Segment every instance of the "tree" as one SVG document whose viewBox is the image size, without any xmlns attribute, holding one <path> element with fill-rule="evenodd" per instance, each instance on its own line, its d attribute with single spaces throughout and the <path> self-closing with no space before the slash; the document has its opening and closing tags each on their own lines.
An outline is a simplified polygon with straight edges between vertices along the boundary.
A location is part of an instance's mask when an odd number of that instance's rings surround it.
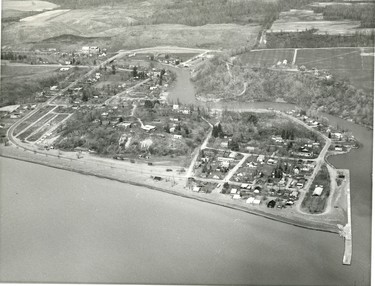
<svg viewBox="0 0 375 286">
<path fill-rule="evenodd" d="M 137 68 L 135 65 L 133 68 L 132 74 L 134 78 L 137 77 L 138 73 Z"/>
<path fill-rule="evenodd" d="M 112 64 L 112 74 L 116 74 L 116 68 L 114 64 Z"/>
</svg>

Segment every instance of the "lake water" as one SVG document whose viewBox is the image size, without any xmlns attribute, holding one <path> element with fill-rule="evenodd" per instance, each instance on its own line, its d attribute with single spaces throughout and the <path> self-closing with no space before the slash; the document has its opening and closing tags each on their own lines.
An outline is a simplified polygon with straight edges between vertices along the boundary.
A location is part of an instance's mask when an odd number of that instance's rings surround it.
<svg viewBox="0 0 375 286">
<path fill-rule="evenodd" d="M 351 266 L 342 265 L 344 240 L 337 235 L 303 229 L 269 220 L 238 211 L 189 199 L 174 196 L 148 189 L 18 161 L 0 158 L 1 176 L 1 202 L 0 281 L 129 283 L 216 284 L 239 283 L 243 284 L 306 285 L 370 285 L 371 185 L 372 132 L 359 126 L 330 116 L 333 122 L 350 129 L 364 146 L 348 154 L 330 158 L 330 162 L 340 168 L 348 168 L 351 172 L 352 213 L 353 225 L 353 257 Z M 171 95 L 182 102 L 192 101 L 193 90 L 183 88 L 191 83 L 178 81 Z M 240 105 L 232 103 L 231 108 L 248 107 L 290 109 L 290 105 L 250 103 Z"/>
</svg>

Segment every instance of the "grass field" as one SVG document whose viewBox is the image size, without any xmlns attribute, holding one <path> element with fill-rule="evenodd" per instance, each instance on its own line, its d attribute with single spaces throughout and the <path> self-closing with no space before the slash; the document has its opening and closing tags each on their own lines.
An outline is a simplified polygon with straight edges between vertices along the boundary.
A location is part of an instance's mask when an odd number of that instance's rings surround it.
<svg viewBox="0 0 375 286">
<path fill-rule="evenodd" d="M 251 51 L 253 52 L 243 54 L 238 57 L 238 60 L 241 65 L 245 65 L 250 64 L 248 65 L 254 66 L 269 67 L 275 64 L 279 61 L 282 61 L 286 59 L 290 64 L 293 59 L 295 49 L 279 49 L 277 50 L 269 50 Z"/>
<path fill-rule="evenodd" d="M 355 48 L 347 48 L 343 49 L 303 49 L 297 51 L 296 64 L 299 65 L 304 65 L 309 68 L 314 68 L 328 70 L 336 77 L 342 79 L 347 79 L 355 86 L 362 89 L 367 92 L 373 91 L 374 75 L 373 73 L 374 69 L 374 62 L 373 49 L 369 48 L 365 49 Z"/>
<path fill-rule="evenodd" d="M 373 77 L 374 65 L 374 49 L 370 48 L 342 48 L 338 49 L 297 49 L 296 64 L 299 66 L 304 65 L 308 68 L 312 68 L 323 69 L 331 72 L 333 76 L 339 79 L 345 79 L 350 81 L 355 86 L 362 89 L 367 92 L 372 92 L 374 79 Z M 285 59 L 290 63 L 292 62 L 295 49 L 278 49 L 274 50 L 258 50 L 243 54 L 238 57 L 238 61 L 243 65 L 258 66 L 262 66 L 269 67 L 274 64 Z"/>
</svg>

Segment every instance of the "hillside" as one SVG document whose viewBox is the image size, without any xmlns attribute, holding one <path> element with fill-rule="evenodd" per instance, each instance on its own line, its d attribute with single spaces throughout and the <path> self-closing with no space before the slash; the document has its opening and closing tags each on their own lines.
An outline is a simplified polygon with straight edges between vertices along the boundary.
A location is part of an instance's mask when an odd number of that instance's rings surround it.
<svg viewBox="0 0 375 286">
<path fill-rule="evenodd" d="M 328 80 L 317 78 L 313 74 L 298 72 L 288 72 L 277 70 L 270 70 L 266 68 L 252 68 L 240 65 L 240 63 L 235 61 L 233 65 L 227 65 L 230 59 L 221 56 L 213 59 L 198 69 L 193 79 L 197 89 L 197 96 L 205 98 L 242 101 L 275 101 L 281 99 L 289 103 L 293 103 L 305 108 L 307 107 L 324 111 L 330 114 L 353 120 L 357 123 L 368 125 L 372 125 L 373 111 L 373 98 L 371 93 L 366 93 L 362 90 L 356 88 L 345 81 L 332 79 Z"/>
</svg>

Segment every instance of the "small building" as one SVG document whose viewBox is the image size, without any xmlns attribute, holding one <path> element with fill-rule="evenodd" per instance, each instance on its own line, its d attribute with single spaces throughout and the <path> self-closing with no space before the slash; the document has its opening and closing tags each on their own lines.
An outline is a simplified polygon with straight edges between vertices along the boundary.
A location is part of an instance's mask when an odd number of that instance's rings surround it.
<svg viewBox="0 0 375 286">
<path fill-rule="evenodd" d="M 232 188 L 230 192 L 230 194 L 237 194 L 237 189 L 236 188 Z"/>
<path fill-rule="evenodd" d="M 52 91 L 58 90 L 58 86 L 51 86 L 50 89 Z"/>
<path fill-rule="evenodd" d="M 240 188 L 241 187 L 243 189 L 245 189 L 249 186 L 251 185 L 247 184 L 241 184 Z"/>
<path fill-rule="evenodd" d="M 312 195 L 315 196 L 319 196 L 321 195 L 323 191 L 323 187 L 322 185 L 318 186 L 316 185 Z"/>
<path fill-rule="evenodd" d="M 174 104 L 172 108 L 174 109 L 172 110 L 179 110 L 179 105 L 178 104 Z"/>
</svg>

